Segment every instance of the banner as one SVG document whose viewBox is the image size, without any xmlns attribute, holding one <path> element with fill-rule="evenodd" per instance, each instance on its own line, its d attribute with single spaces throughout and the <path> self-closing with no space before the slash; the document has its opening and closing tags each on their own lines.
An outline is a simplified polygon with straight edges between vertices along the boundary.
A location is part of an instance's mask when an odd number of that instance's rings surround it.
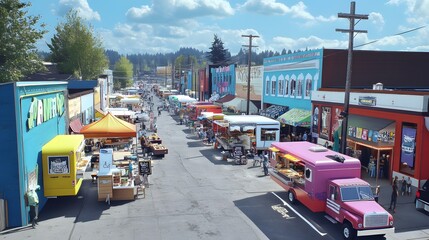
<svg viewBox="0 0 429 240">
<path fill-rule="evenodd" d="M 402 164 L 406 163 L 408 167 L 414 167 L 414 159 L 415 145 L 416 129 L 403 125 L 402 132 L 401 154 L 401 162 Z"/>
</svg>

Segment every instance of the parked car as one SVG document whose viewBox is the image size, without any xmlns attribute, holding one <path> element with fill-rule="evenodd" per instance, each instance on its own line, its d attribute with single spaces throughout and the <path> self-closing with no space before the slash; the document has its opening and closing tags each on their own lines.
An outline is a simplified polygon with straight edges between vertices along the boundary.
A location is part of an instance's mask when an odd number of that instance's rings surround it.
<svg viewBox="0 0 429 240">
<path fill-rule="evenodd" d="M 416 205 L 416 209 L 424 209 L 424 210 L 429 212 L 429 178 L 423 185 L 421 188 L 416 191 L 416 202 L 415 200 Z"/>
</svg>

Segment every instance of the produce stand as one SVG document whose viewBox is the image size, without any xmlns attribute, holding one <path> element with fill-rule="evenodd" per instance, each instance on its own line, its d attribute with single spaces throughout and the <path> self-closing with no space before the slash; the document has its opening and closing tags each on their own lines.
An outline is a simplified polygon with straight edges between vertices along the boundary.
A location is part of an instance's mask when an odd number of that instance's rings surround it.
<svg viewBox="0 0 429 240">
<path fill-rule="evenodd" d="M 162 145 L 162 141 L 159 136 L 155 133 L 154 133 L 149 136 L 142 136 L 140 140 L 141 142 L 142 148 L 147 149 L 145 150 L 151 152 L 153 156 L 164 158 L 165 154 L 168 154 L 168 149 L 164 146 Z"/>
</svg>

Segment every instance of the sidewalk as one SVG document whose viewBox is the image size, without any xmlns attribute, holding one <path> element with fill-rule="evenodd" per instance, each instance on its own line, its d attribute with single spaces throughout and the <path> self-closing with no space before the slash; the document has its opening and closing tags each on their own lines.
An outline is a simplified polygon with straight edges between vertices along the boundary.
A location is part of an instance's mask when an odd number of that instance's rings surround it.
<svg viewBox="0 0 429 240">
<path fill-rule="evenodd" d="M 390 203 L 392 189 L 390 180 L 384 179 L 379 179 L 371 178 L 364 170 L 362 173 L 362 178 L 371 184 L 372 187 L 380 186 L 379 204 L 391 213 L 394 218 L 395 234 L 393 235 L 386 236 L 386 240 L 412 240 L 422 239 L 429 240 L 429 214 L 426 212 L 416 210 L 414 201 L 416 189 L 412 190 L 411 196 L 401 195 L 398 196 L 397 201 L 396 212 L 388 210 Z"/>
</svg>

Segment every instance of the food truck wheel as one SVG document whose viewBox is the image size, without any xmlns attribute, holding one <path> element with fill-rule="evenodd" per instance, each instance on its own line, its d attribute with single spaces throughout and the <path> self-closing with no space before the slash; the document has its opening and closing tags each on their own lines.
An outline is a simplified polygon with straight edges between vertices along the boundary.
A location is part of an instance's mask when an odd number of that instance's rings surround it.
<svg viewBox="0 0 429 240">
<path fill-rule="evenodd" d="M 296 197 L 294 191 L 290 190 L 288 193 L 288 198 L 290 203 L 295 204 L 296 202 Z"/>
<path fill-rule="evenodd" d="M 351 223 L 347 222 L 346 221 L 343 225 L 343 235 L 344 239 L 348 240 L 353 239 L 357 238 L 356 237 L 356 230 L 353 228 Z"/>
</svg>

